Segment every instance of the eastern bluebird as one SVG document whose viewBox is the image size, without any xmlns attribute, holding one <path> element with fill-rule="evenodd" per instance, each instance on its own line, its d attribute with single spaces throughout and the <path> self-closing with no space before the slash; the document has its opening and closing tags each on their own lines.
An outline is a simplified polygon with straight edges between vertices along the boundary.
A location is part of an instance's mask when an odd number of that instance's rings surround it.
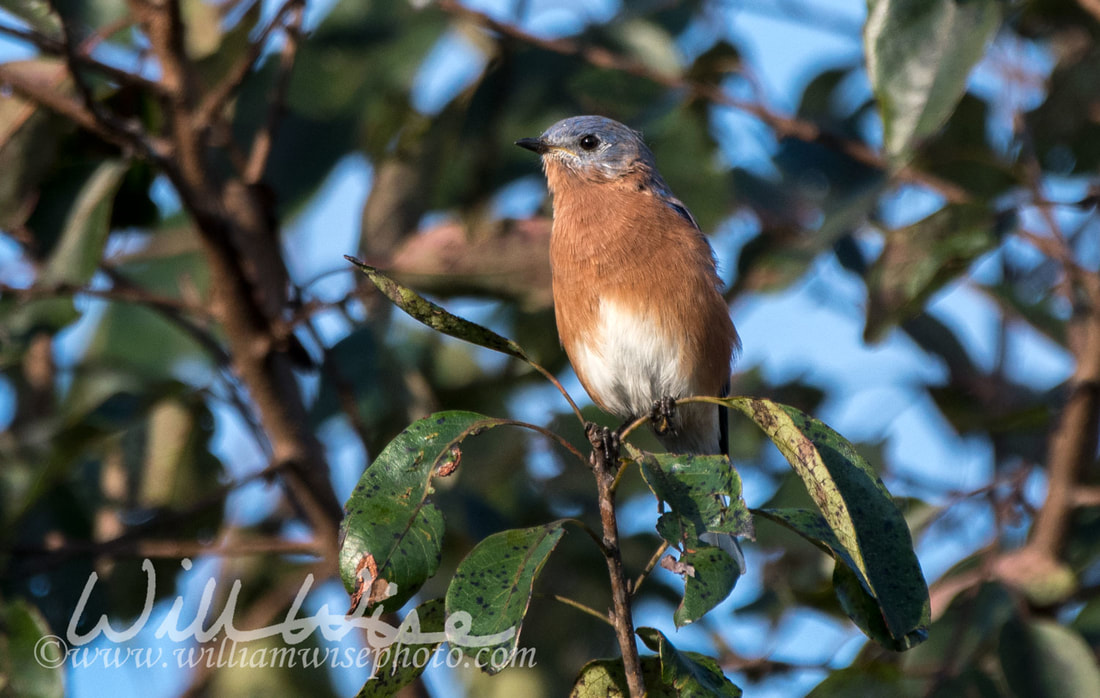
<svg viewBox="0 0 1100 698">
<path fill-rule="evenodd" d="M 553 202 L 553 225 L 550 246 L 553 294 L 559 338 L 579 379 L 597 405 L 626 420 L 656 410 L 669 399 L 698 395 L 723 396 L 728 393 L 731 363 L 740 343 L 724 299 L 711 247 L 687 208 L 670 190 L 656 169 L 655 159 L 637 132 L 614 120 L 598 116 L 578 116 L 559 121 L 537 138 L 522 138 L 516 144 L 540 154 Z M 675 410 L 666 432 L 656 434 L 665 448 L 674 453 L 728 454 L 728 434 L 724 408 L 705 404 L 687 404 Z M 731 541 L 717 541 L 743 565 L 743 559 Z"/>
</svg>

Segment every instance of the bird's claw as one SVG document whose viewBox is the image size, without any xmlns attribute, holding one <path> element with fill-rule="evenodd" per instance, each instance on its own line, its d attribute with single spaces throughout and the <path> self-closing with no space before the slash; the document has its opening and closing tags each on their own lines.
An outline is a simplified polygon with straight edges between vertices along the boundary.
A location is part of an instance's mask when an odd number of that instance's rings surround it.
<svg viewBox="0 0 1100 698">
<path fill-rule="evenodd" d="M 588 421 L 585 426 L 586 436 L 593 448 L 594 465 L 601 464 L 608 464 L 617 462 L 621 443 L 619 431 Z"/>
<path fill-rule="evenodd" d="M 675 399 L 670 396 L 664 396 L 654 402 L 649 415 L 651 423 L 654 433 L 660 437 L 675 431 L 674 420 L 676 405 Z"/>
</svg>

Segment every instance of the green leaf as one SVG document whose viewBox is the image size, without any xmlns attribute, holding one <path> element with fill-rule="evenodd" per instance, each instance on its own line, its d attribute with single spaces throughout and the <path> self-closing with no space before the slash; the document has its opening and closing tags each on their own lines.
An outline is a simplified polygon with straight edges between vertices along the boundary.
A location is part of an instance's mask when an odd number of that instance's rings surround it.
<svg viewBox="0 0 1100 698">
<path fill-rule="evenodd" d="M 856 696 L 903 698 L 918 698 L 924 695 L 921 679 L 905 676 L 894 666 L 878 663 L 868 666 L 854 666 L 831 672 L 828 677 L 808 694 L 807 698 L 849 698 Z"/>
<path fill-rule="evenodd" d="M 504 667 L 486 661 L 485 657 L 498 656 L 501 648 L 505 649 L 510 657 L 517 647 L 520 631 L 532 594 L 535 579 L 564 533 L 562 523 L 555 523 L 524 529 L 507 530 L 492 535 L 481 541 L 459 565 L 446 593 L 446 610 L 449 621 L 457 614 L 466 614 L 467 623 L 457 628 L 458 634 L 448 633 L 448 643 L 472 655 L 481 655 L 481 668 L 492 675 Z"/>
<path fill-rule="evenodd" d="M 767 518 L 795 532 L 824 551 L 844 558 L 845 562 L 848 566 L 856 566 L 847 551 L 837 538 L 822 515 L 816 512 L 805 509 L 789 508 L 781 509 L 754 509 L 753 514 Z"/>
<path fill-rule="evenodd" d="M 661 502 L 666 502 L 672 510 L 659 517 L 657 530 L 668 542 L 678 548 L 690 550 L 702 547 L 698 537 L 709 532 L 751 537 L 753 533 L 751 516 L 742 499 L 740 477 L 724 455 L 708 456 L 661 454 L 647 453 L 627 443 L 626 448 L 630 458 L 638 462 L 645 482 Z"/>
<path fill-rule="evenodd" d="M 722 223 L 735 208 L 731 192 L 733 179 L 729 171 L 719 165 L 719 148 L 712 131 L 709 110 L 697 103 L 674 109 L 657 119 L 648 120 L 642 124 L 646 139 L 650 145 L 663 176 L 691 212 L 704 232 L 709 232 Z"/>
<path fill-rule="evenodd" d="M 74 39 L 82 40 L 107 25 L 122 21 L 129 16 L 129 8 L 125 0 L 55 0 L 54 5 L 67 19 L 75 34 Z M 116 32 L 107 40 L 112 43 L 132 42 L 133 32 Z"/>
<path fill-rule="evenodd" d="M 980 668 L 970 667 L 963 670 L 957 675 L 938 682 L 930 692 L 923 694 L 922 698 L 1002 698 L 1003 694 L 995 681 Z"/>
<path fill-rule="evenodd" d="M 488 329 L 450 313 L 438 305 L 421 296 L 411 289 L 401 285 L 372 267 L 346 254 L 345 258 L 359 268 L 383 294 L 402 310 L 415 319 L 438 332 L 527 361 L 530 361 L 520 346 L 511 340 L 505 338 Z"/>
<path fill-rule="evenodd" d="M 1018 600 L 1015 594 L 996 583 L 988 582 L 966 590 L 954 597 L 930 628 L 928 641 L 903 655 L 901 666 L 908 675 L 930 676 L 946 665 L 960 666 L 979 666 L 994 652 L 997 639 L 1004 624 L 1014 617 Z M 979 553 L 959 565 L 940 579 L 946 584 L 957 584 L 957 575 L 978 568 L 982 562 Z"/>
<path fill-rule="evenodd" d="M 998 153 L 989 145 L 986 129 L 989 122 L 989 104 L 980 98 L 965 94 L 953 114 L 940 132 L 923 144 L 913 163 L 921 171 L 955 183 L 972 195 L 987 201 L 994 199 L 1017 183 L 1018 178 L 1010 165 L 1003 163 Z"/>
<path fill-rule="evenodd" d="M 661 683 L 667 687 L 674 687 L 681 698 L 724 696 L 730 698 L 737 698 L 742 695 L 742 690 L 727 679 L 714 659 L 698 653 L 678 651 L 658 629 L 642 627 L 636 631 L 648 648 L 658 653 L 661 664 Z"/>
<path fill-rule="evenodd" d="M 986 206 L 971 204 L 950 205 L 911 225 L 887 232 L 885 247 L 867 275 L 869 298 L 865 336 L 868 341 L 875 341 L 892 325 L 918 314 L 930 296 L 953 279 L 966 272 L 972 261 L 998 245 L 1006 222 L 998 221 Z"/>
<path fill-rule="evenodd" d="M 868 0 L 868 14 L 863 33 L 868 73 L 883 121 L 884 150 L 892 157 L 906 156 L 915 144 L 938 130 L 949 117 L 965 91 L 969 72 L 981 57 L 1000 24 L 1000 10 L 998 0 Z"/>
<path fill-rule="evenodd" d="M 696 58 L 688 70 L 687 75 L 688 79 L 698 82 L 713 85 L 719 85 L 723 79 L 741 70 L 742 66 L 742 61 L 740 53 L 736 46 L 721 38 L 712 46 Z"/>
<path fill-rule="evenodd" d="M 1026 129 L 1033 139 L 1035 149 L 1045 170 L 1061 175 L 1092 175 L 1100 165 L 1100 125 L 1088 105 L 1094 105 L 1100 97 L 1100 47 L 1090 41 L 1087 50 L 1074 51 L 1063 57 L 1050 76 L 1044 102 L 1026 115 Z"/>
<path fill-rule="evenodd" d="M 1002 668 L 1013 695 L 1019 698 L 1044 698 L 1050 696 L 1073 696 L 1077 698 L 1100 698 L 1100 672 L 1095 655 L 1081 635 L 1053 621 L 1042 619 L 1026 620 L 1015 618 L 1004 625 L 1000 635 L 999 654 Z"/>
<path fill-rule="evenodd" d="M 326 353 L 318 395 L 310 410 L 310 421 L 315 427 L 342 410 L 346 390 L 353 398 L 357 412 L 369 431 L 391 434 L 405 426 L 403 416 L 409 400 L 408 389 L 404 376 L 406 369 L 393 351 L 378 337 L 378 328 L 368 325 L 356 329 L 333 346 Z M 407 347 L 401 347 L 400 351 L 407 351 Z"/>
<path fill-rule="evenodd" d="M 830 529 L 824 518 L 816 512 L 804 509 L 764 509 L 754 510 L 754 514 L 767 518 L 793 531 L 831 555 L 842 564 L 835 565 L 832 579 L 835 594 L 847 614 L 865 634 L 884 646 L 899 650 L 908 648 L 905 644 L 896 642 L 884 622 L 882 612 L 876 599 L 865 590 L 861 576 L 856 572 L 858 566 Z"/>
<path fill-rule="evenodd" d="M 638 462 L 645 482 L 660 501 L 668 503 L 671 510 L 659 516 L 656 527 L 658 533 L 681 552 L 679 561 L 666 566 L 685 579 L 685 594 L 673 617 L 677 627 L 694 622 L 726 598 L 733 589 L 740 572 L 738 564 L 729 553 L 699 538 L 708 532 L 723 535 L 753 537 L 753 529 L 751 517 L 742 499 L 740 478 L 725 455 L 711 456 L 652 454 L 627 444 L 626 448 L 630 458 Z"/>
<path fill-rule="evenodd" d="M 634 17 L 606 25 L 606 29 L 618 49 L 617 53 L 637 61 L 653 71 L 671 76 L 679 75 L 682 57 L 676 46 L 675 38 L 662 26 L 654 22 L 638 17 Z"/>
<path fill-rule="evenodd" d="M 1091 644 L 1100 646 L 1100 597 L 1095 597 L 1085 605 L 1073 620 L 1071 627 L 1078 632 Z"/>
<path fill-rule="evenodd" d="M 914 646 L 926 638 L 930 615 L 928 590 L 915 554 L 908 526 L 887 490 L 870 466 L 848 441 L 824 424 L 794 408 L 763 399 L 739 397 L 721 401 L 752 419 L 771 439 L 802 479 L 828 527 L 828 532 L 803 514 L 782 518 L 770 515 L 817 544 L 829 548 L 856 576 L 861 587 L 877 603 L 890 639 L 886 646 L 899 650 Z M 860 600 L 847 585 L 837 591 L 841 601 L 850 609 Z"/>
<path fill-rule="evenodd" d="M 48 35 L 56 35 L 60 30 L 60 22 L 52 7 L 52 3 L 47 0 L 0 0 L 0 8 L 22 20 L 32 27 Z"/>
<path fill-rule="evenodd" d="M 0 97 L 0 172 L 5 173 L 0 179 L 0 229 L 11 230 L 17 229 L 24 224 L 37 202 L 38 187 L 54 162 L 62 136 L 72 130 L 72 124 L 53 113 L 15 95 Z M 25 61 L 12 61 L 4 63 L 4 70 L 53 86 L 56 91 L 66 90 L 70 87 L 64 62 L 54 59 L 38 59 Z"/>
<path fill-rule="evenodd" d="M 92 172 L 69 207 L 66 219 L 62 227 L 59 241 L 37 282 L 45 286 L 65 283 L 80 285 L 88 281 L 94 273 L 100 261 L 110 228 L 111 213 L 114 196 L 128 168 L 127 162 L 116 160 L 105 160 Z"/>
<path fill-rule="evenodd" d="M 501 423 L 473 412 L 454 411 L 437 413 L 412 424 L 387 445 L 365 471 L 345 506 L 340 553 L 340 572 L 346 588 L 353 596 L 353 608 L 361 599 L 367 608 L 381 602 L 386 612 L 400 608 L 438 568 L 444 524 L 441 512 L 430 500 L 433 477 L 439 468 L 456 466 L 460 457 L 457 445 L 467 437 Z"/>
<path fill-rule="evenodd" d="M 63 672 L 61 668 L 65 658 L 61 645 L 50 642 L 50 629 L 38 609 L 22 599 L 15 599 L 0 605 L 0 664 L 0 695 L 30 698 L 59 698 L 64 695 Z"/>
<path fill-rule="evenodd" d="M 426 647 L 432 655 L 441 643 L 418 644 L 403 642 L 402 635 L 405 630 L 422 633 L 443 633 L 445 629 L 445 604 L 443 599 L 433 599 L 419 605 L 404 618 L 394 643 L 377 651 L 372 669 L 372 675 L 357 694 L 357 698 L 381 698 L 396 695 L 400 689 L 412 683 L 428 667 L 428 662 L 420 662 L 413 658 Z"/>
<path fill-rule="evenodd" d="M 80 318 L 71 297 L 58 297 L 37 299 L 26 301 L 9 295 L 0 299 L 0 327 L 5 335 L 4 342 L 0 343 L 0 365 L 5 366 L 19 363 L 27 347 L 27 343 L 36 332 L 43 331 L 52 334 Z"/>
<path fill-rule="evenodd" d="M 570 698 L 628 698 L 629 691 L 622 659 L 595 659 L 585 665 L 578 676 L 570 693 Z M 680 692 L 671 686 L 664 685 L 661 678 L 661 659 L 655 656 L 642 656 L 640 660 L 647 698 L 679 698 Z"/>
<path fill-rule="evenodd" d="M 212 85 L 221 81 L 246 54 L 252 45 L 250 36 L 260 17 L 260 7 L 254 5 L 231 27 L 223 33 L 222 18 L 218 8 L 202 0 L 189 0 L 182 5 L 183 12 L 193 14 L 203 26 L 200 32 L 188 21 L 187 44 L 188 55 L 193 59 L 196 71 L 206 84 Z"/>
<path fill-rule="evenodd" d="M 683 553 L 673 571 L 683 570 L 682 575 L 685 581 L 685 589 L 683 599 L 674 614 L 674 622 L 678 628 L 696 621 L 730 595 L 740 575 L 740 570 L 736 561 L 725 551 L 717 547 L 702 547 L 698 550 Z"/>
</svg>

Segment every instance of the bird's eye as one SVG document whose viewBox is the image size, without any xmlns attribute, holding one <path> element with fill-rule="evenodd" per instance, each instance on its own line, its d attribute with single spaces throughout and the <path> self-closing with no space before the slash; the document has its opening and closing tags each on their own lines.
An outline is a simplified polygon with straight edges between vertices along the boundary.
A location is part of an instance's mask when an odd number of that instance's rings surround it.
<svg viewBox="0 0 1100 698">
<path fill-rule="evenodd" d="M 600 143 L 599 139 L 594 134 L 587 134 L 581 138 L 579 142 L 582 149 L 589 151 L 594 150 Z"/>
</svg>

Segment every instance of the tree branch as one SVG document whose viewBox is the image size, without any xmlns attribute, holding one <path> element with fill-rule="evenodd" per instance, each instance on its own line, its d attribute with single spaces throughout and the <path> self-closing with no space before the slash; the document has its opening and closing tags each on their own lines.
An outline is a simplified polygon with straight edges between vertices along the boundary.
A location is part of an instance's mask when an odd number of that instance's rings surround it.
<svg viewBox="0 0 1100 698">
<path fill-rule="evenodd" d="M 1069 383 L 1070 395 L 1051 439 L 1048 451 L 1048 486 L 1047 495 L 1036 519 L 1028 545 L 1044 552 L 1054 558 L 1059 558 L 1065 546 L 1070 520 L 1075 504 L 1075 488 L 1086 466 L 1094 461 L 1098 443 L 1098 430 L 1100 426 L 1100 306 L 1093 306 L 1081 311 L 1071 320 L 1069 328 L 1069 344 L 1078 362 Z"/>
<path fill-rule="evenodd" d="M 546 39 L 538 37 L 510 24 L 501 22 L 481 12 L 467 8 L 456 0 L 438 0 L 439 7 L 449 13 L 469 20 L 489 30 L 550 52 L 580 57 L 595 67 L 618 71 L 653 82 L 668 88 L 687 91 L 691 96 L 748 113 L 770 127 L 779 138 L 789 137 L 826 146 L 868 166 L 891 173 L 895 179 L 932 188 L 953 203 L 967 202 L 972 198 L 968 191 L 951 182 L 909 166 L 895 167 L 879 152 L 861 142 L 850 140 L 824 130 L 816 123 L 775 113 L 763 105 L 737 99 L 718 86 L 654 70 L 642 63 L 616 54 L 604 48 L 569 39 Z"/>
<path fill-rule="evenodd" d="M 294 372 L 291 349 L 280 314 L 285 310 L 285 280 L 276 279 L 282 260 L 278 253 L 276 222 L 252 190 L 238 181 L 225 181 L 206 157 L 209 125 L 197 121 L 192 72 L 184 48 L 179 2 L 173 0 L 157 3 L 147 0 L 130 0 L 133 13 L 144 29 L 161 67 L 163 90 L 168 96 L 165 109 L 176 158 L 161 164 L 179 194 L 182 203 L 195 222 L 212 280 L 213 294 L 212 312 L 225 330 L 234 366 L 258 411 L 265 432 L 269 435 L 275 462 L 289 466 L 282 471 L 293 501 L 321 538 L 330 542 L 330 554 L 335 555 L 338 524 L 343 511 L 333 492 L 321 445 L 309 426 L 308 416 Z M 262 237 L 276 264 L 260 263 L 244 252 L 245 237 Z M 282 295 L 272 303 L 263 291 L 281 285 Z"/>
<path fill-rule="evenodd" d="M 626 680 L 631 698 L 641 698 L 646 694 L 636 641 L 631 609 L 630 584 L 623 567 L 617 524 L 614 486 L 617 478 L 619 458 L 617 438 L 609 438 L 613 434 L 592 424 L 587 431 L 592 447 L 590 462 L 596 478 L 601 521 L 603 532 L 602 548 L 609 573 L 612 591 L 612 607 L 610 615 L 622 656 Z"/>
<path fill-rule="evenodd" d="M 92 70 L 102 74 L 111 80 L 121 85 L 137 87 L 156 96 L 163 96 L 161 85 L 142 76 L 97 60 L 88 54 L 102 35 L 112 33 L 110 30 L 98 32 L 95 38 L 81 43 L 73 52 L 73 57 L 77 64 L 84 68 Z M 61 57 L 66 54 L 62 41 L 45 35 L 33 29 L 22 29 L 0 23 L 0 34 L 30 44 L 43 54 Z"/>
<path fill-rule="evenodd" d="M 70 120 L 82 128 L 119 147 L 125 152 L 133 152 L 145 158 L 162 165 L 167 161 L 172 148 L 166 141 L 144 133 L 139 124 L 117 120 L 104 122 L 79 101 L 64 94 L 53 85 L 44 84 L 10 64 L 0 64 L 0 86 L 8 86 L 21 97 Z"/>
</svg>

